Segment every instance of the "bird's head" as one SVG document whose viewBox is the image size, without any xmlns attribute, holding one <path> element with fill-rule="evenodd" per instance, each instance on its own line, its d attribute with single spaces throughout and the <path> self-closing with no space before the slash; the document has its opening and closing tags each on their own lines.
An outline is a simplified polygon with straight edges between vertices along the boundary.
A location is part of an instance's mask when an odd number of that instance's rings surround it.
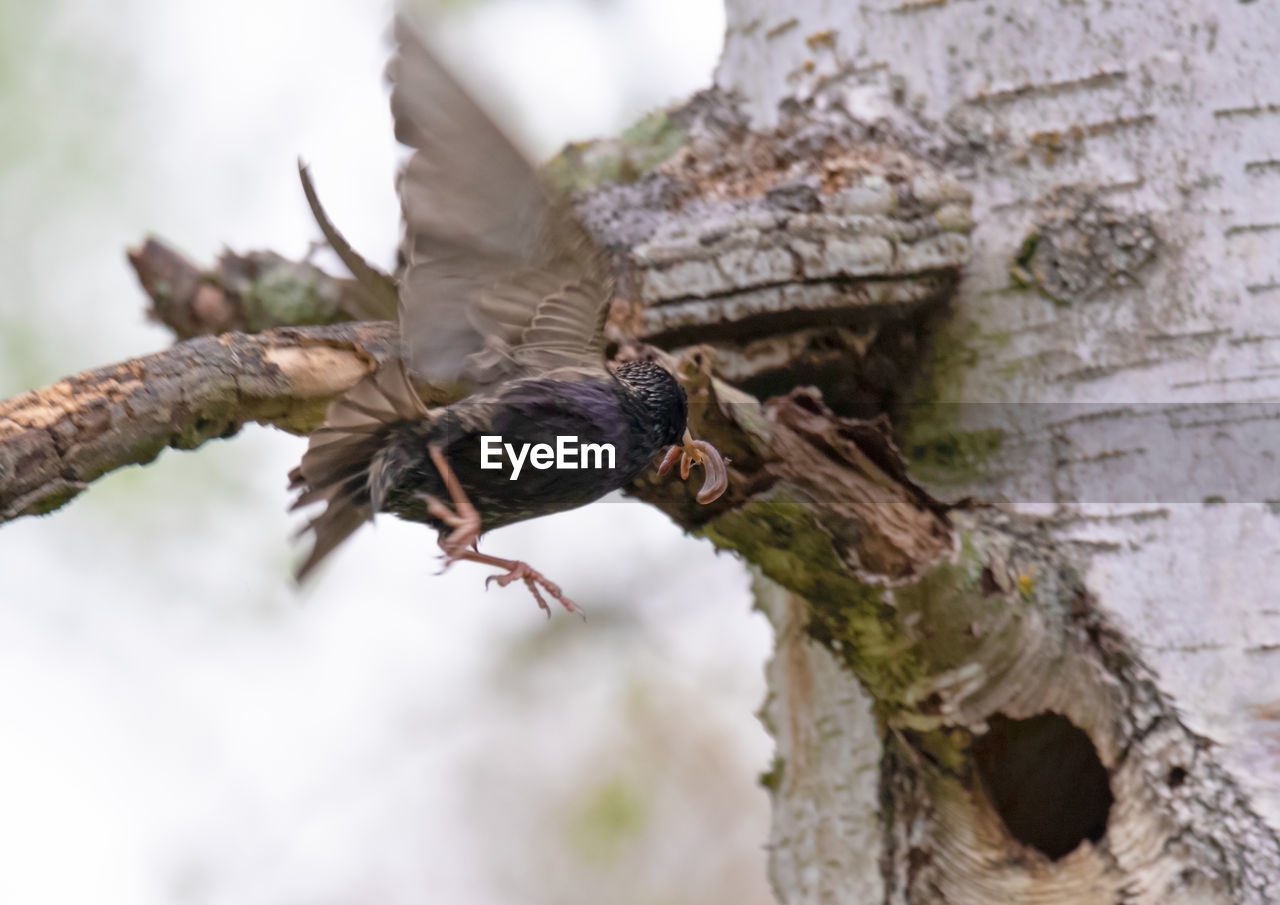
<svg viewBox="0 0 1280 905">
<path fill-rule="evenodd" d="M 687 430 L 688 408 L 687 394 L 674 375 L 656 359 L 638 358 L 622 362 L 613 373 L 643 405 L 657 434 L 658 443 L 663 446 L 677 443 Z"/>
<path fill-rule="evenodd" d="M 653 347 L 642 346 L 626 350 L 618 357 L 623 359 L 614 372 L 616 377 L 640 397 L 661 429 L 661 443 L 668 448 L 659 466 L 659 475 L 666 475 L 679 460 L 682 479 L 687 480 L 693 465 L 701 465 L 705 471 L 705 481 L 696 496 L 698 503 L 707 504 L 719 498 L 728 488 L 728 476 L 725 461 L 713 445 L 706 441 L 693 439 L 688 427 L 689 406 L 686 391 L 663 360 L 671 358 Z"/>
</svg>

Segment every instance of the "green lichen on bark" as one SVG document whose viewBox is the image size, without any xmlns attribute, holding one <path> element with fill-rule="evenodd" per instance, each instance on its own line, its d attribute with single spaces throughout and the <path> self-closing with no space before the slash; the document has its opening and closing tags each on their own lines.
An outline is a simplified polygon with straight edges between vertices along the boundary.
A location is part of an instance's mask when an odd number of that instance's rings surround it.
<svg viewBox="0 0 1280 905">
<path fill-rule="evenodd" d="M 55 490 L 32 504 L 26 511 L 26 514 L 39 516 L 48 514 L 58 509 L 77 496 L 87 487 L 84 483 L 77 481 L 73 482 L 66 482 Z"/>
<path fill-rule="evenodd" d="M 916 651 L 927 673 L 931 675 L 963 665 L 986 639 L 984 628 L 989 620 L 1007 619 L 1010 605 L 1004 592 L 998 586 L 983 588 L 984 571 L 990 569 L 989 558 L 971 536 L 964 536 L 957 557 L 943 561 L 922 575 L 917 582 L 895 589 L 894 598 L 899 610 L 913 615 L 922 629 L 916 633 Z M 1016 620 L 1009 620 L 1000 630 L 1017 633 Z"/>
<path fill-rule="evenodd" d="M 1035 610 L 1060 605 L 1062 581 L 1037 581 L 1038 571 L 1048 577 L 1052 564 L 1024 564 L 1022 573 L 1004 565 L 1009 551 L 993 549 L 990 540 L 972 533 L 963 535 L 956 553 L 941 560 L 908 583 L 891 587 L 863 580 L 839 552 L 836 542 L 817 520 L 814 507 L 777 492 L 719 518 L 702 532 L 717 544 L 740 552 L 772 579 L 805 601 L 807 635 L 828 649 L 862 683 L 890 724 L 919 733 L 943 733 L 928 744 L 937 759 L 960 764 L 968 741 L 944 725 L 936 691 L 938 677 L 956 670 L 976 669 L 991 649 L 1018 651 L 1027 616 Z M 767 788 L 775 788 L 782 771 L 773 768 L 760 779 Z"/>
<path fill-rule="evenodd" d="M 1031 263 L 1034 258 L 1039 241 L 1039 234 L 1032 230 L 1024 239 L 1010 266 L 1010 277 L 1013 284 L 1019 288 L 1028 289 L 1033 287 L 1036 282 L 1030 271 Z"/>
<path fill-rule="evenodd" d="M 233 287 L 239 294 L 243 308 L 247 332 L 258 332 L 278 326 L 299 326 L 324 325 L 351 318 L 339 308 L 341 300 L 333 280 L 309 264 L 281 260 L 266 263 L 247 283 Z"/>
<path fill-rule="evenodd" d="M 621 133 L 620 138 L 568 144 L 546 164 L 544 171 L 548 179 L 557 189 L 569 193 L 581 192 L 606 183 L 634 181 L 671 157 L 685 142 L 687 134 L 667 111 L 660 110 L 649 113 Z"/>
<path fill-rule="evenodd" d="M 1007 342 L 1007 335 L 981 335 L 977 322 L 957 316 L 937 321 L 930 332 L 927 354 L 914 381 L 892 415 L 900 446 L 908 460 L 913 477 L 925 485 L 941 489 L 961 487 L 983 477 L 988 463 L 1000 450 L 1006 437 L 999 428 L 975 428 L 965 425 L 965 409 L 970 405 L 961 401 L 966 381 L 983 360 L 983 345 Z"/>
<path fill-rule="evenodd" d="M 786 759 L 775 753 L 768 770 L 760 774 L 758 779 L 760 786 L 774 793 L 781 791 L 786 765 Z"/>
<path fill-rule="evenodd" d="M 859 579 L 838 551 L 830 534 L 818 522 L 812 505 L 776 492 L 723 515 L 703 531 L 715 544 L 738 551 L 774 580 L 806 601 L 809 635 L 833 652 L 878 698 L 894 699 L 921 677 L 911 642 L 903 633 L 884 588 Z"/>
<path fill-rule="evenodd" d="M 906 448 L 912 467 L 913 477 L 928 485 L 942 487 L 967 484 L 982 475 L 984 466 L 1000 449 L 1005 439 L 1005 432 L 997 427 L 967 431 L 954 429 L 936 436 L 915 442 Z"/>
</svg>

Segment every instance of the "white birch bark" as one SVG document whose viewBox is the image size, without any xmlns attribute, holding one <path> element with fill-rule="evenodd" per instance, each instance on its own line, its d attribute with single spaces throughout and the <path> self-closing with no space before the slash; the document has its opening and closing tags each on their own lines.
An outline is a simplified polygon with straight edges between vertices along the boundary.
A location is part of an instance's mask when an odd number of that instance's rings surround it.
<svg viewBox="0 0 1280 905">
<path fill-rule="evenodd" d="M 1117 799 L 1102 846 L 1087 845 L 1060 860 L 999 861 L 1001 831 L 983 823 L 982 809 L 943 782 L 913 791 L 880 774 L 882 729 L 867 714 L 868 702 L 830 653 L 803 637 L 788 595 L 775 587 L 760 594 L 779 631 L 766 716 L 780 746 L 771 863 L 779 898 L 786 903 L 878 901 L 1262 902 L 1280 896 L 1273 831 L 1280 821 L 1280 512 L 1275 503 L 1275 408 L 1195 408 L 1197 404 L 1271 401 L 1280 389 L 1280 16 L 1271 3 L 880 1 L 851 4 L 814 0 L 728 0 L 727 41 L 716 82 L 736 94 L 756 129 L 772 128 L 797 102 L 881 124 L 884 133 L 912 137 L 973 193 L 973 229 L 970 263 L 932 350 L 940 399 L 958 402 L 1061 402 L 1082 404 L 1036 420 L 1019 408 L 1021 433 L 990 452 L 989 467 L 945 489 L 946 495 L 1008 500 L 1044 517 L 1037 542 L 1055 546 L 1076 563 L 1088 593 L 1151 668 L 1160 694 L 1175 706 L 1138 745 L 1152 775 L 1167 773 L 1169 796 L 1124 798 L 1125 777 L 1112 777 Z M 1257 869 L 1252 888 L 1233 886 L 1169 825 L 1217 796 L 1200 816 L 1225 861 L 1242 860 Z M 905 882 L 911 859 L 943 861 L 941 886 Z M 919 796 L 944 818 L 903 810 L 893 795 Z M 959 409 L 957 430 L 986 427 L 987 411 Z M 1105 428 L 1078 431 L 1086 405 L 1108 415 Z M 1047 686 L 1032 710 L 1057 697 L 1060 712 L 1073 703 Z M 1039 236 L 1038 256 L 1019 254 L 1031 234 Z M 1056 676 L 1058 690 L 1071 684 L 1072 667 Z M 1199 806 L 1178 800 L 1190 784 Z M 1091 732 L 1105 763 L 1107 742 Z"/>
</svg>

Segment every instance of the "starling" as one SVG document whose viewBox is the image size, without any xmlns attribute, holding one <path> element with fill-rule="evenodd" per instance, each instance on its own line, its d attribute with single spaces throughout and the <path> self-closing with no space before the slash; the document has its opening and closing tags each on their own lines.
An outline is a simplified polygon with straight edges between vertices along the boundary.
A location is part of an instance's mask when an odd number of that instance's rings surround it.
<svg viewBox="0 0 1280 905">
<path fill-rule="evenodd" d="M 689 436 L 687 395 L 672 374 L 657 361 L 633 360 L 609 370 L 604 359 L 603 329 L 613 291 L 607 261 L 563 196 L 553 190 L 427 49 L 413 26 L 400 17 L 395 26 L 397 51 L 389 67 L 396 138 L 414 150 L 397 180 L 404 223 L 403 272 L 398 284 L 376 272 L 346 245 L 323 214 L 304 169 L 303 186 L 323 233 L 370 294 L 397 300 L 402 358 L 384 365 L 332 403 L 289 482 L 299 493 L 293 508 L 324 501 L 326 507 L 302 529 L 314 533 L 314 547 L 298 571 L 299 581 L 377 511 L 436 527 L 446 566 L 466 559 L 503 570 L 487 579 L 504 586 L 521 579 L 549 615 L 544 592 L 572 612 L 579 608 L 558 587 L 526 563 L 480 553 L 477 542 L 482 531 L 583 505 L 629 484 L 661 456 L 660 475 L 680 461 L 683 478 L 694 463 L 707 469 L 697 500 L 710 503 L 728 487 L 724 462 L 712 445 Z M 451 405 L 429 409 L 414 388 L 412 377 L 463 388 L 471 394 Z"/>
</svg>

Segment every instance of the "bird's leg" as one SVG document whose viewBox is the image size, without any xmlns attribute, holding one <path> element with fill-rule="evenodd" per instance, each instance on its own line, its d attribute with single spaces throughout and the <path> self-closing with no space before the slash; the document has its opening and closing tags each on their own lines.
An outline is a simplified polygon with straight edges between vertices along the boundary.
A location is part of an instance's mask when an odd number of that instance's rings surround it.
<svg viewBox="0 0 1280 905">
<path fill-rule="evenodd" d="M 442 447 L 431 443 L 428 447 L 428 452 L 448 491 L 453 504 L 452 508 L 438 498 L 428 494 L 422 494 L 429 513 L 453 530 L 439 542 L 450 562 L 456 560 L 469 547 L 476 548 L 481 527 L 480 515 L 468 498 L 457 477 L 445 458 Z"/>
<path fill-rule="evenodd" d="M 472 550 L 467 550 L 454 557 L 454 560 L 466 560 L 493 566 L 507 570 L 504 574 L 490 576 L 485 580 L 486 588 L 495 580 L 500 587 L 504 587 L 516 580 L 522 580 L 533 595 L 538 605 L 550 616 L 550 609 L 542 593 L 543 589 L 569 612 L 578 614 L 585 617 L 584 610 L 562 592 L 559 586 L 549 580 L 526 562 L 495 557 Z"/>
<path fill-rule="evenodd" d="M 550 609 L 542 593 L 543 589 L 569 612 L 583 615 L 582 609 L 563 593 L 559 587 L 525 562 L 500 558 L 480 553 L 477 548 L 481 524 L 479 515 L 445 457 L 442 448 L 436 445 L 429 445 L 428 452 L 450 495 L 452 508 L 434 495 L 422 494 L 429 513 L 453 530 L 439 542 L 446 555 L 445 568 L 460 560 L 472 561 L 505 569 L 505 574 L 491 576 L 486 579 L 486 587 L 494 580 L 503 588 L 517 579 L 523 580 L 539 605 L 550 617 Z"/>
</svg>

